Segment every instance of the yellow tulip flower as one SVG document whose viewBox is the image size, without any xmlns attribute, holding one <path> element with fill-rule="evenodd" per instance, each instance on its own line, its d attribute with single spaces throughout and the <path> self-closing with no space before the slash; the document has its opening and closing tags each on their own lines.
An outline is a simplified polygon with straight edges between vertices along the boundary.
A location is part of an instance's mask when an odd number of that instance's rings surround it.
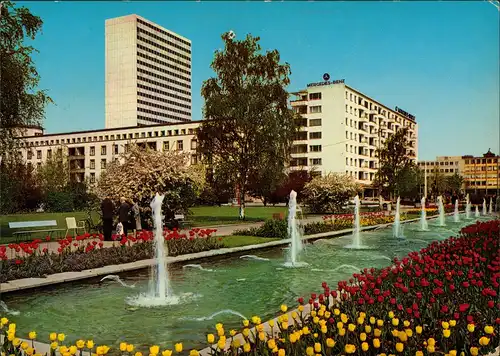
<svg viewBox="0 0 500 356">
<path fill-rule="evenodd" d="M 407 341 L 408 337 L 406 333 L 407 332 L 401 331 L 399 331 L 397 337 L 398 337 L 400 341 L 405 342 Z"/>
<path fill-rule="evenodd" d="M 282 304 L 280 307 L 280 308 L 283 313 L 287 312 L 288 308 L 285 304 Z"/>
<path fill-rule="evenodd" d="M 494 330 L 494 327 L 492 326 L 486 325 L 484 328 L 484 332 L 487 334 L 493 334 Z"/>
<path fill-rule="evenodd" d="M 284 349 L 279 349 L 278 352 L 278 356 L 285 356 L 286 354 Z"/>
<path fill-rule="evenodd" d="M 50 333 L 49 336 L 50 341 L 56 341 L 57 337 L 57 334 L 55 333 Z"/>
<path fill-rule="evenodd" d="M 208 334 L 207 337 L 207 342 L 211 344 L 213 344 L 215 340 L 215 336 L 212 334 Z"/>
<path fill-rule="evenodd" d="M 248 328 L 244 328 L 242 332 L 242 334 L 246 337 L 248 337 L 249 336 L 250 332 Z"/>
<path fill-rule="evenodd" d="M 37 335 L 38 334 L 34 331 L 30 331 L 32 332 L 29 332 L 28 336 L 30 340 L 32 340 L 36 339 Z"/>
<path fill-rule="evenodd" d="M 380 327 L 384 325 L 384 321 L 380 319 L 378 319 L 377 322 L 377 326 Z"/>
<path fill-rule="evenodd" d="M 343 313 L 341 315 L 341 320 L 343 323 L 347 323 L 348 319 L 347 315 Z"/>
<path fill-rule="evenodd" d="M 412 337 L 413 335 L 413 331 L 410 329 L 405 329 L 405 332 L 408 337 Z"/>
<path fill-rule="evenodd" d="M 404 326 L 407 327 L 410 325 L 410 322 L 406 320 L 404 320 L 403 323 Z"/>
<path fill-rule="evenodd" d="M 428 344 L 432 346 L 436 346 L 435 345 L 436 342 L 434 338 L 429 338 L 427 341 Z"/>
<path fill-rule="evenodd" d="M 334 315 L 338 316 L 340 314 L 340 310 L 336 308 L 334 310 Z"/>
<path fill-rule="evenodd" d="M 28 347 L 25 351 L 26 354 L 30 356 L 32 356 L 34 353 L 34 349 L 32 347 Z"/>
<path fill-rule="evenodd" d="M 394 318 L 394 312 L 393 311 L 389 311 L 388 314 L 388 315 L 390 319 Z"/>
<path fill-rule="evenodd" d="M 160 351 L 160 349 L 158 345 L 152 345 L 154 346 L 150 346 L 149 350 L 151 355 L 158 355 Z"/>
<path fill-rule="evenodd" d="M 365 341 L 367 337 L 366 333 L 361 333 L 360 335 L 360 339 L 361 341 Z"/>
<path fill-rule="evenodd" d="M 338 329 L 340 329 L 344 327 L 344 324 L 343 323 L 339 321 L 336 325 Z"/>
<path fill-rule="evenodd" d="M 268 340 L 267 344 L 268 346 L 271 350 L 275 348 L 276 347 L 276 343 L 274 339 L 269 339 L 271 340 Z"/>
<path fill-rule="evenodd" d="M 415 354 L 415 356 L 424 356 L 423 352 L 421 351 L 417 351 Z"/>
<path fill-rule="evenodd" d="M 189 354 L 189 356 L 199 356 L 199 352 L 196 350 L 191 350 Z"/>
<path fill-rule="evenodd" d="M 21 343 L 21 349 L 26 350 L 29 346 L 29 344 L 28 343 L 24 341 L 24 342 Z"/>
<path fill-rule="evenodd" d="M 344 336 L 346 333 L 346 329 L 344 328 L 338 330 L 340 336 Z"/>
<path fill-rule="evenodd" d="M 183 344 L 181 343 L 176 343 L 174 346 L 175 351 L 179 353 L 182 352 L 183 348 Z"/>
<path fill-rule="evenodd" d="M 443 335 L 445 338 L 449 338 L 451 333 L 452 332 L 448 329 L 444 329 L 443 331 Z"/>
<path fill-rule="evenodd" d="M 123 342 L 122 341 L 119 345 L 119 347 L 120 351 L 125 352 L 127 348 L 127 343 Z"/>
<path fill-rule="evenodd" d="M 355 353 L 356 349 L 356 346 L 351 344 L 346 344 L 344 350 L 346 353 L 351 354 Z"/>
<path fill-rule="evenodd" d="M 287 330 L 289 325 L 288 324 L 287 322 L 283 322 L 281 325 L 281 327 L 283 330 Z"/>
<path fill-rule="evenodd" d="M 243 347 L 244 352 L 250 352 L 251 348 L 251 345 L 249 343 L 245 343 Z"/>
<path fill-rule="evenodd" d="M 18 338 L 14 338 L 12 342 L 15 347 L 19 346 L 20 345 L 22 341 Z"/>
<path fill-rule="evenodd" d="M 428 345 L 427 347 L 427 351 L 430 353 L 434 353 L 435 351 L 435 346 L 433 345 Z"/>
<path fill-rule="evenodd" d="M 451 327 L 455 327 L 456 325 L 456 320 L 450 320 L 449 323 Z M 450 352 L 451 354 L 451 351 Z"/>
<path fill-rule="evenodd" d="M 50 344 L 50 347 L 52 350 L 56 350 L 58 348 L 58 344 L 57 342 L 53 342 Z"/>
<path fill-rule="evenodd" d="M 298 308 L 299 312 L 303 312 L 304 311 L 304 307 L 305 306 L 302 305 L 298 306 Z"/>
<path fill-rule="evenodd" d="M 314 356 L 314 351 L 313 347 L 307 347 L 306 350 L 306 355 L 309 356 Z"/>
<path fill-rule="evenodd" d="M 65 334 L 61 333 L 57 335 L 57 338 L 59 342 L 63 342 L 65 339 Z"/>
<path fill-rule="evenodd" d="M 222 328 L 218 328 L 217 331 L 218 336 L 223 336 L 225 334 L 225 330 Z"/>
<path fill-rule="evenodd" d="M 365 325 L 365 331 L 366 333 L 370 333 L 372 329 L 373 328 L 369 325 Z"/>
<path fill-rule="evenodd" d="M 235 336 L 237 332 L 234 330 L 230 330 L 230 336 Z"/>
<path fill-rule="evenodd" d="M 377 328 L 375 329 L 374 330 L 374 336 L 376 337 L 380 337 L 381 335 L 381 330 Z"/>
<path fill-rule="evenodd" d="M 336 343 L 335 342 L 332 338 L 327 338 L 326 340 L 326 344 L 328 348 L 332 348 L 334 347 Z"/>
<path fill-rule="evenodd" d="M 374 318 L 373 316 L 369 318 L 370 324 L 373 324 L 371 325 L 375 324 L 376 321 L 375 316 Z"/>
<path fill-rule="evenodd" d="M 473 356 L 477 356 L 479 353 L 479 351 L 477 347 L 471 347 L 470 350 L 471 355 Z"/>
<path fill-rule="evenodd" d="M 92 349 L 94 348 L 94 344 L 93 340 L 87 340 L 86 345 L 86 346 L 88 349 Z"/>
<path fill-rule="evenodd" d="M 488 337 L 484 336 L 479 339 L 479 344 L 482 346 L 487 346 L 489 344 L 490 340 Z"/>
<path fill-rule="evenodd" d="M 361 325 L 364 323 L 364 318 L 360 317 L 357 318 L 357 323 Z"/>
<path fill-rule="evenodd" d="M 442 328 L 445 329 L 449 329 L 449 323 L 445 321 L 444 320 L 441 324 Z"/>
<path fill-rule="evenodd" d="M 396 351 L 398 352 L 402 352 L 404 349 L 404 344 L 402 343 L 396 343 Z"/>
<path fill-rule="evenodd" d="M 363 342 L 361 345 L 361 349 L 366 352 L 367 351 L 369 350 L 369 344 L 367 342 Z"/>
<path fill-rule="evenodd" d="M 292 343 L 292 344 L 296 342 L 297 340 L 296 334 L 294 333 L 290 334 L 289 337 L 290 343 Z"/>
<path fill-rule="evenodd" d="M 224 350 L 226 345 L 226 340 L 223 338 L 221 338 L 217 343 L 217 345 L 220 350 Z"/>
<path fill-rule="evenodd" d="M 76 354 L 78 349 L 77 348 L 77 347 L 73 345 L 69 347 L 69 352 L 71 355 L 75 355 Z"/>
<path fill-rule="evenodd" d="M 5 317 L 2 317 L 0 320 L 0 326 L 4 327 L 3 326 L 8 324 L 9 320 Z"/>
<path fill-rule="evenodd" d="M 127 351 L 129 353 L 133 352 L 134 350 L 134 345 L 132 344 L 127 344 L 126 352 Z"/>
<path fill-rule="evenodd" d="M 422 332 L 422 326 L 416 326 L 415 330 L 417 334 L 421 334 Z"/>
<path fill-rule="evenodd" d="M 378 349 L 379 347 L 380 349 L 380 340 L 378 338 L 374 338 L 376 339 L 373 339 L 373 344 L 374 348 Z"/>
<path fill-rule="evenodd" d="M 243 325 L 244 327 L 248 327 L 249 323 L 249 320 L 245 320 L 247 319 L 243 320 Z"/>
<path fill-rule="evenodd" d="M 234 339 L 232 343 L 232 346 L 236 348 L 239 348 L 240 346 L 240 340 L 238 339 Z"/>
<path fill-rule="evenodd" d="M 162 353 L 162 356 L 170 356 L 174 353 L 172 351 L 167 349 L 168 350 L 164 350 Z"/>
<path fill-rule="evenodd" d="M 136 356 L 142 356 L 144 355 L 140 352 L 137 352 L 133 355 Z"/>
<path fill-rule="evenodd" d="M 321 352 L 321 350 L 322 348 L 320 343 L 315 343 L 314 346 L 314 351 L 317 353 Z"/>
<path fill-rule="evenodd" d="M 392 321 L 392 325 L 394 326 L 398 326 L 399 324 L 399 319 L 397 318 L 393 318 Z"/>
<path fill-rule="evenodd" d="M 259 332 L 258 335 L 259 340 L 261 341 L 265 341 L 266 337 L 264 332 Z"/>
<path fill-rule="evenodd" d="M 353 324 L 349 324 L 348 326 L 348 330 L 352 332 L 356 329 L 356 326 Z"/>
<path fill-rule="evenodd" d="M 83 340 L 78 340 L 76 343 L 77 348 L 79 349 L 83 349 L 85 346 L 85 341 Z"/>
<path fill-rule="evenodd" d="M 473 324 L 468 324 L 467 326 L 467 330 L 472 333 L 472 331 L 473 333 L 475 329 L 475 325 Z"/>
</svg>

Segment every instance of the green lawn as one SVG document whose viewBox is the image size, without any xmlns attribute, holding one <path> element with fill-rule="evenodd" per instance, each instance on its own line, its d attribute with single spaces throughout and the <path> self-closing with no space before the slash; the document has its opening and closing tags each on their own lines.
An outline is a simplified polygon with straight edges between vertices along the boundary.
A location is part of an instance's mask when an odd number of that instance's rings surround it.
<svg viewBox="0 0 500 356">
<path fill-rule="evenodd" d="M 54 237 L 63 236 L 66 230 L 66 224 L 65 217 L 75 217 L 76 221 L 85 220 L 87 216 L 86 212 L 69 212 L 67 213 L 32 213 L 22 214 L 4 215 L 0 216 L 0 243 L 7 243 L 15 241 L 13 234 L 16 231 L 23 231 L 31 229 L 9 229 L 9 222 L 33 221 L 52 220 L 57 220 L 57 229 L 65 229 L 62 231 L 52 233 Z M 31 236 L 32 239 L 39 238 L 43 238 L 49 234 L 46 233 L 33 233 Z M 32 229 L 31 230 L 44 230 L 49 228 L 40 227 Z M 93 218 L 95 223 L 98 223 L 97 213 Z"/>
<path fill-rule="evenodd" d="M 186 218 L 192 226 L 205 226 L 242 223 L 239 219 L 239 207 L 223 206 L 221 207 L 197 207 L 191 208 L 192 215 Z M 274 213 L 284 213 L 286 216 L 287 208 L 285 207 L 249 207 L 245 208 L 246 222 L 258 222 L 273 218 L 272 217 Z"/>
<path fill-rule="evenodd" d="M 223 237 L 224 248 L 225 247 L 230 248 L 243 246 L 259 244 L 279 240 L 278 238 L 267 238 L 251 236 L 239 236 L 235 235 L 233 236 L 227 236 Z"/>
</svg>

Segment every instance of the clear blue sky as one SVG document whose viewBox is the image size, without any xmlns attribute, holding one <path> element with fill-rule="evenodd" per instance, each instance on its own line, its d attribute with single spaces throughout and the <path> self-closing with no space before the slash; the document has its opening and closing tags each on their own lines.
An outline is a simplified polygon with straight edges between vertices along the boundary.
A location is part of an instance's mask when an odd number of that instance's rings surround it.
<svg viewBox="0 0 500 356">
<path fill-rule="evenodd" d="M 193 120 L 200 120 L 202 103 L 200 92 L 202 81 L 213 75 L 210 66 L 214 50 L 222 46 L 221 33 L 232 29 L 240 38 L 248 33 L 260 36 L 263 49 L 279 49 L 283 60 L 291 64 L 292 74 L 290 90 L 300 89 L 310 82 L 319 81 L 324 72 L 329 72 L 334 79 L 344 78 L 347 84 L 391 107 L 398 106 L 416 116 L 419 124 L 419 159 L 432 159 L 437 155 L 482 154 L 490 147 L 496 154 L 499 150 L 499 11 L 485 1 L 467 2 L 258 2 L 61 2 L 21 2 L 44 20 L 43 33 L 33 43 L 40 52 L 35 59 L 42 77 L 41 88 L 47 88 L 57 105 L 47 108 L 45 126 L 49 133 L 104 128 L 104 19 L 135 13 L 193 40 Z"/>
</svg>

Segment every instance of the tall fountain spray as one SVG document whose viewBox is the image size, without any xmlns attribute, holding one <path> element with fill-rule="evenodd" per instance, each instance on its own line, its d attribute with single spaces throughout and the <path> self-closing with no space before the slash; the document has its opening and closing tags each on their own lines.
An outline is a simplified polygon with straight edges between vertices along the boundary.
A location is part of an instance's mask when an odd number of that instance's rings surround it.
<svg viewBox="0 0 500 356">
<path fill-rule="evenodd" d="M 487 215 L 487 205 L 486 200 L 487 199 L 483 198 L 483 202 L 482 211 L 483 215 Z"/>
<path fill-rule="evenodd" d="M 490 197 L 489 210 L 489 214 L 492 215 L 493 215 L 493 202 L 492 197 Z"/>
<path fill-rule="evenodd" d="M 477 204 L 475 207 L 475 216 L 476 218 L 480 217 L 480 214 L 479 209 Z"/>
<path fill-rule="evenodd" d="M 442 196 L 440 196 L 436 199 L 438 199 L 438 203 L 439 219 L 439 226 L 446 226 L 445 219 L 445 214 L 443 201 Z"/>
<path fill-rule="evenodd" d="M 153 282 L 151 285 L 150 295 L 162 300 L 166 300 L 167 296 L 171 294 L 169 282 L 168 269 L 166 259 L 168 254 L 168 250 L 164 240 L 162 218 L 162 203 L 165 196 L 157 194 L 150 205 L 152 210 L 154 225 L 154 237 L 155 259 L 155 269 L 153 275 Z"/>
<path fill-rule="evenodd" d="M 421 208 L 420 227 L 421 231 L 428 231 L 428 223 L 426 217 L 426 198 L 424 197 L 422 197 L 421 202 Z"/>
<path fill-rule="evenodd" d="M 470 218 L 470 207 L 469 194 L 466 195 L 465 212 L 465 218 L 468 219 Z"/>
<path fill-rule="evenodd" d="M 455 202 L 454 213 L 454 222 L 460 222 L 459 211 L 459 201 L 457 198 Z"/>
<path fill-rule="evenodd" d="M 355 203 L 354 210 L 353 232 L 353 240 L 352 244 L 346 246 L 346 248 L 357 249 L 362 249 L 367 247 L 362 245 L 360 229 L 361 225 L 360 220 L 360 200 L 358 195 L 354 199 L 354 205 Z"/>
<path fill-rule="evenodd" d="M 397 199 L 395 215 L 394 219 L 393 230 L 393 237 L 397 238 L 401 238 L 402 236 L 401 232 L 400 215 L 400 197 L 397 198 Z"/>
<path fill-rule="evenodd" d="M 296 202 L 297 193 L 292 190 L 289 197 L 288 230 L 288 234 L 291 240 L 290 259 L 290 264 L 293 266 L 297 266 L 299 253 L 302 249 L 302 242 L 300 230 L 299 223 L 296 216 L 297 214 L 297 200 Z"/>
</svg>

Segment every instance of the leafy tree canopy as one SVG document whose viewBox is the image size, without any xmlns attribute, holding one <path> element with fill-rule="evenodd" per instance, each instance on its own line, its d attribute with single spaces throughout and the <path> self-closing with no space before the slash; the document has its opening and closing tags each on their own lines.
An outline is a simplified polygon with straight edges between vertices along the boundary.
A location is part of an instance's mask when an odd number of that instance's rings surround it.
<svg viewBox="0 0 500 356">
<path fill-rule="evenodd" d="M 296 129 L 293 112 L 287 106 L 288 94 L 285 87 L 289 84 L 290 67 L 288 63 L 280 64 L 280 56 L 277 50 L 271 50 L 261 53 L 259 38 L 249 35 L 243 40 L 236 40 L 232 31 L 222 34 L 224 49 L 216 51 L 211 67 L 216 76 L 207 80 L 202 85 L 202 95 L 205 101 L 204 112 L 205 118 L 198 131 L 198 147 L 205 160 L 215 171 L 219 170 L 227 172 L 226 179 L 239 187 L 241 206 L 240 217 L 244 216 L 244 196 L 249 189 L 250 178 L 259 180 L 263 175 L 263 170 L 271 170 L 278 173 L 276 180 L 280 179 L 280 173 L 287 162 Z"/>
<path fill-rule="evenodd" d="M 37 90 L 40 78 L 31 56 L 37 49 L 24 43 L 26 37 L 33 40 L 41 30 L 43 22 L 39 17 L 34 15 L 25 7 L 15 7 L 11 1 L 2 1 L 0 5 L 0 71 L 1 75 L 0 86 L 0 157 L 14 149 L 16 145 L 15 137 L 20 135 L 20 127 L 34 125 L 41 125 L 46 105 L 52 102 L 45 90 Z"/>
</svg>

